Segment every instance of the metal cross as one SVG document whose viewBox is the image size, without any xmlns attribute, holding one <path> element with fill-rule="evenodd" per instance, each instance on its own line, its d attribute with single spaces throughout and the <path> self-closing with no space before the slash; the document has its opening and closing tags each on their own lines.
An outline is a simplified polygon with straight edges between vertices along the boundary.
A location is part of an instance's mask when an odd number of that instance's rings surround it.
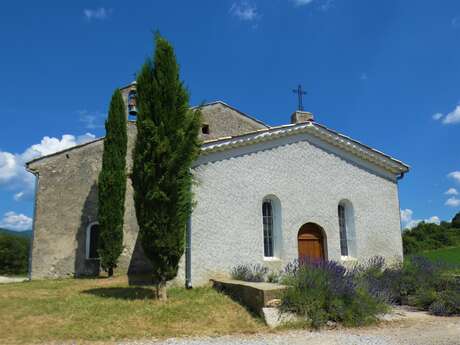
<svg viewBox="0 0 460 345">
<path fill-rule="evenodd" d="M 302 96 L 307 94 L 307 92 L 303 90 L 302 91 L 302 86 L 299 84 L 297 89 L 293 89 L 292 91 L 298 95 L 298 109 L 299 111 L 303 111 L 304 110 L 303 107 Z"/>
</svg>

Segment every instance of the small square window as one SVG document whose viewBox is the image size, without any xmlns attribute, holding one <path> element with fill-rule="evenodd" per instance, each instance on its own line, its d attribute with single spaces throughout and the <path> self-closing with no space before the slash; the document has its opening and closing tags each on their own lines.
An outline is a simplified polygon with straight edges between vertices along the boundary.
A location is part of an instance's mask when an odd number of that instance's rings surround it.
<svg viewBox="0 0 460 345">
<path fill-rule="evenodd" d="M 202 127 L 202 134 L 208 134 L 210 133 L 209 126 L 208 124 L 203 124 Z"/>
</svg>

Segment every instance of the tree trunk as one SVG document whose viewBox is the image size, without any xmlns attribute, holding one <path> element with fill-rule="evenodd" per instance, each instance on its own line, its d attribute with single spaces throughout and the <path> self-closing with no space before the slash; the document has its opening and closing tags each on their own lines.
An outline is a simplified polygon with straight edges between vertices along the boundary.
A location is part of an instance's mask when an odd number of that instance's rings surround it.
<svg viewBox="0 0 460 345">
<path fill-rule="evenodd" d="M 113 276 L 113 269 L 111 266 L 108 270 L 108 276 L 109 278 Z"/>
<path fill-rule="evenodd" d="M 159 282 L 156 286 L 158 300 L 163 301 L 167 301 L 167 295 L 166 282 Z"/>
</svg>

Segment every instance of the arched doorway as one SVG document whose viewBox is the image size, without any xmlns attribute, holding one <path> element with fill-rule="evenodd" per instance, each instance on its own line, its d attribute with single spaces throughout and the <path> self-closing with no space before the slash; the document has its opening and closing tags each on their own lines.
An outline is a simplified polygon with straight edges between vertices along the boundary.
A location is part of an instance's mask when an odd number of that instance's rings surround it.
<svg viewBox="0 0 460 345">
<path fill-rule="evenodd" d="M 307 258 L 311 260 L 325 260 L 325 255 L 323 229 L 319 225 L 312 223 L 306 223 L 299 229 L 298 236 L 298 251 L 299 259 L 303 259 Z"/>
</svg>

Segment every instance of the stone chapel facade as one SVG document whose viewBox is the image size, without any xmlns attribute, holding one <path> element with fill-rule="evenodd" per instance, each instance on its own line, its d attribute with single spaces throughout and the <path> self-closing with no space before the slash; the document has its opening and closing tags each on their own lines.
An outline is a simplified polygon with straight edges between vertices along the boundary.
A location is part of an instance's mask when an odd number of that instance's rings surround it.
<svg viewBox="0 0 460 345">
<path fill-rule="evenodd" d="M 202 106 L 203 117 L 201 154 L 192 167 L 197 184 L 193 186 L 196 204 L 187 229 L 187 252 L 181 262 L 177 282 L 195 286 L 206 284 L 212 277 L 228 275 L 234 265 L 248 263 L 259 263 L 274 269 L 281 269 L 292 260 L 305 256 L 341 261 L 361 260 L 378 255 L 390 260 L 402 260 L 402 252 L 398 189 L 398 181 L 409 169 L 408 165 L 315 122 L 309 112 L 295 112 L 289 125 L 271 127 L 221 102 L 214 102 Z M 27 169 L 36 175 L 37 182 L 32 246 L 31 279 L 95 275 L 99 274 L 99 261 L 94 249 L 94 238 L 97 233 L 97 180 L 102 163 L 103 138 L 89 142 L 27 163 Z M 151 268 L 137 239 L 138 229 L 132 195 L 133 189 L 128 178 L 125 206 L 124 247 L 116 272 L 135 276 L 148 274 Z M 127 170 L 132 168 L 132 156 L 136 135 L 136 122 L 129 120 Z M 122 89 L 127 106 L 127 115 L 132 109 L 135 84 Z"/>
</svg>

